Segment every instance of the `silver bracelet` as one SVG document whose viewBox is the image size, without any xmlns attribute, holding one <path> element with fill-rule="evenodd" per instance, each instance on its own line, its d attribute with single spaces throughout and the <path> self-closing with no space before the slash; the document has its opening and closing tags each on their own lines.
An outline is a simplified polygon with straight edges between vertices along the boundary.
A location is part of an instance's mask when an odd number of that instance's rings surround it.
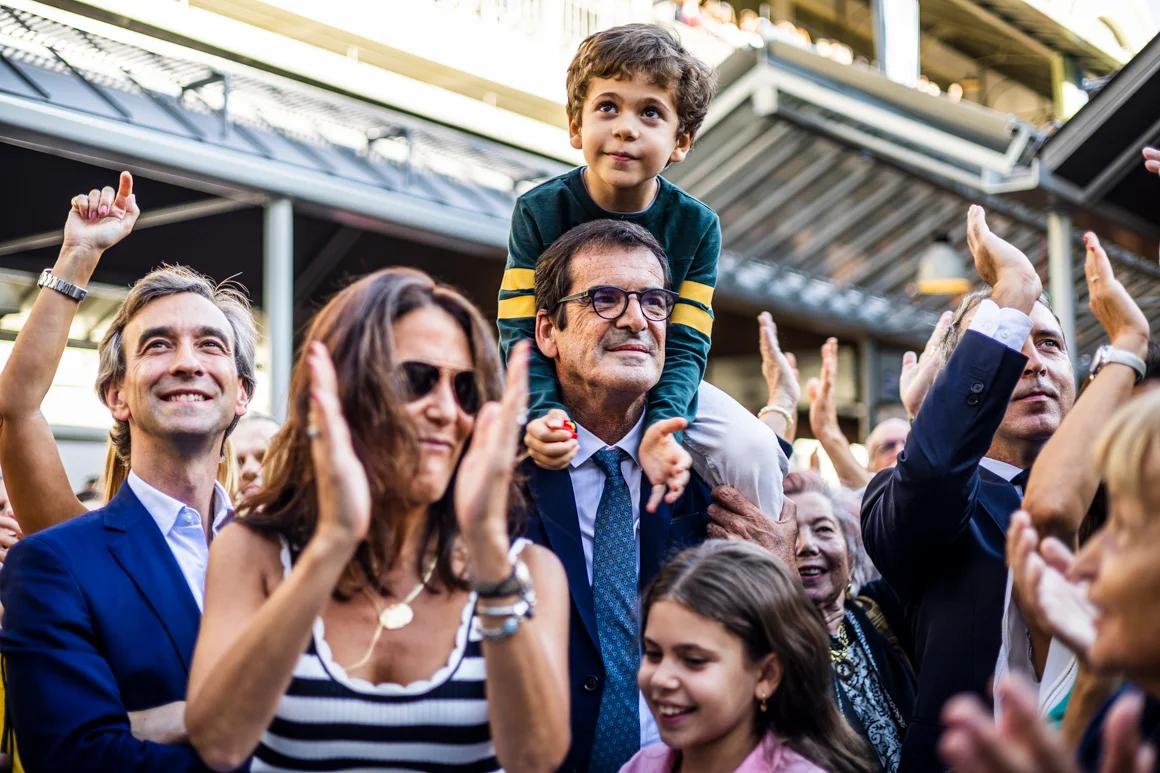
<svg viewBox="0 0 1160 773">
<path fill-rule="evenodd" d="M 514 636 L 518 631 L 520 626 L 525 618 L 522 616 L 509 616 L 498 627 L 492 628 L 485 627 L 481 624 L 478 629 L 483 640 L 488 641 L 500 641 Z"/>
<path fill-rule="evenodd" d="M 480 606 L 477 602 L 476 609 L 476 615 L 491 618 L 504 618 L 511 617 L 530 618 L 534 616 L 534 606 L 535 602 L 534 595 L 530 597 L 522 597 L 512 605 L 493 607 Z"/>
</svg>

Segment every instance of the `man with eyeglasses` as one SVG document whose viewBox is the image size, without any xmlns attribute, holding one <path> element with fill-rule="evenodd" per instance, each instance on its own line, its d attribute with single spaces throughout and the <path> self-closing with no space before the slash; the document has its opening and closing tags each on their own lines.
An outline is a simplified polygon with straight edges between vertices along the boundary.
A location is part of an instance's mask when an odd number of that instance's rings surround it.
<svg viewBox="0 0 1160 773">
<path fill-rule="evenodd" d="M 642 227 L 625 221 L 595 220 L 568 231 L 542 254 L 535 271 L 537 347 L 553 365 L 575 445 L 564 469 L 548 470 L 528 461 L 524 467 L 530 495 L 529 537 L 553 550 L 565 566 L 571 594 L 570 659 L 572 746 L 563 770 L 601 770 L 657 738 L 656 727 L 638 692 L 635 677 L 640 660 L 637 597 L 666 559 L 681 548 L 701 542 L 708 536 L 734 536 L 759 542 L 788 560 L 794 541 L 794 519 L 772 522 L 735 490 L 724 487 L 713 490 L 693 472 L 679 497 L 666 497 L 652 513 L 647 508 L 650 488 L 641 468 L 640 451 L 648 396 L 664 370 L 666 334 L 677 296 L 672 290 L 667 256 L 652 235 Z"/>
</svg>

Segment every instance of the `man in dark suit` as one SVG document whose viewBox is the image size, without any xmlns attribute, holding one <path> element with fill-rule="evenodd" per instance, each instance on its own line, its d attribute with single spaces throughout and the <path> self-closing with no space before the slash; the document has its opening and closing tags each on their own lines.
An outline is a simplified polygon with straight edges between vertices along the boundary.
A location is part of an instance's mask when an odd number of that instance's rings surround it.
<svg viewBox="0 0 1160 773">
<path fill-rule="evenodd" d="M 604 220 L 586 223 L 566 233 L 543 254 L 536 267 L 537 347 L 555 363 L 562 401 L 576 425 L 547 438 L 562 442 L 573 455 L 565 469 L 545 470 L 528 461 L 524 468 L 530 496 L 529 537 L 555 551 L 566 569 L 571 594 L 570 655 L 572 745 L 563 770 L 616 770 L 644 743 L 657 739 L 655 725 L 637 690 L 635 676 L 640 660 L 637 598 L 669 556 L 722 530 L 766 544 L 793 567 L 794 519 L 774 525 L 733 490 L 712 491 L 696 476 L 689 478 L 675 501 L 661 502 L 654 513 L 646 510 L 651 490 L 641 471 L 641 444 L 669 442 L 674 428 L 643 427 L 646 397 L 663 370 L 667 316 L 662 309 L 670 282 L 666 255 L 648 231 L 631 223 Z M 621 289 L 620 306 L 589 297 L 562 300 L 597 287 Z M 770 465 L 777 465 L 776 449 L 771 449 Z M 662 289 L 662 296 L 640 294 Z"/>
<path fill-rule="evenodd" d="M 863 535 L 867 551 L 883 575 L 903 601 L 919 679 L 916 709 L 905 739 L 900 771 L 940 770 L 936 751 L 942 705 L 951 696 L 962 691 L 983 694 L 996 662 L 1005 589 L 1005 535 L 1010 515 L 1020 504 L 1026 472 L 1075 399 L 1072 368 L 1059 323 L 1041 298 L 1042 285 L 1031 263 L 1021 252 L 988 230 L 981 207 L 972 207 L 968 216 L 968 242 L 978 271 L 991 290 L 966 297 L 954 318 L 943 350 L 950 357 L 923 401 L 895 467 L 881 471 L 868 486 L 862 502 Z"/>
<path fill-rule="evenodd" d="M 5 617 L 0 642 L 8 688 L 7 700 L 20 758 L 29 773 L 68 771 L 207 771 L 186 740 L 183 701 L 198 627 L 209 541 L 232 515 L 228 495 L 216 481 L 225 435 L 245 410 L 254 385 L 254 325 L 246 300 L 187 269 L 168 267 L 147 274 L 130 292 L 101 343 L 98 390 L 114 417 L 113 443 L 129 465 L 128 481 L 105 507 L 23 539 L 9 554 L 0 581 Z M 110 188 L 74 200 L 54 274 L 62 281 L 40 290 L 76 299 L 75 287 L 86 282 L 103 251 L 127 236 L 138 214 L 127 172 L 117 193 Z"/>
</svg>

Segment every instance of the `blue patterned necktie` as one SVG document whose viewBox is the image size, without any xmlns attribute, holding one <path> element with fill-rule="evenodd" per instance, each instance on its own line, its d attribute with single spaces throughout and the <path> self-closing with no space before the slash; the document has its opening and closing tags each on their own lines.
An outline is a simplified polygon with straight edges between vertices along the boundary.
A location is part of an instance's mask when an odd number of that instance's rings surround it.
<svg viewBox="0 0 1160 773">
<path fill-rule="evenodd" d="M 596 728 L 590 768 L 594 773 L 617 772 L 640 748 L 639 703 L 636 676 L 640 660 L 637 608 L 637 553 L 630 491 L 619 467 L 627 454 L 619 448 L 604 448 L 592 457 L 606 478 L 595 520 L 593 544 L 593 595 L 597 631 L 605 673 L 605 680 Z"/>
</svg>

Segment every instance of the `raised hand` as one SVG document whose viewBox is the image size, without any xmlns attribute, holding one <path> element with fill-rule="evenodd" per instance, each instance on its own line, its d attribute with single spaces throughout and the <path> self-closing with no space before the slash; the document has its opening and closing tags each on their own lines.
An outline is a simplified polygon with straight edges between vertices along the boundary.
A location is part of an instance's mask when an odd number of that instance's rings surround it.
<svg viewBox="0 0 1160 773">
<path fill-rule="evenodd" d="M 1028 586 L 1034 589 L 1037 605 L 1052 634 L 1063 642 L 1084 663 L 1096 638 L 1095 621 L 1096 611 L 1088 598 L 1088 582 L 1071 579 L 1075 559 L 1073 553 L 1058 539 L 1050 536 L 1040 544 L 1039 552 L 1029 556 L 1026 569 Z M 1096 535 L 1093 539 L 1103 538 L 1103 535 Z"/>
<path fill-rule="evenodd" d="M 528 423 L 525 433 L 524 442 L 533 461 L 543 469 L 558 470 L 566 468 L 579 449 L 577 434 L 573 424 L 566 413 L 559 409 L 551 409 L 545 416 L 535 419 Z"/>
<path fill-rule="evenodd" d="M 511 351 L 508 360 L 502 401 L 485 403 L 477 416 L 470 446 L 462 458 L 457 475 L 454 496 L 455 506 L 460 532 L 468 546 L 473 562 L 478 563 L 473 547 L 483 545 L 495 547 L 497 554 L 505 554 L 508 543 L 508 493 L 515 467 L 519 426 L 528 402 L 528 367 L 530 341 L 521 341 Z"/>
<path fill-rule="evenodd" d="M 1113 346 L 1133 353 L 1142 358 L 1146 356 L 1150 333 L 1148 321 L 1140 309 L 1114 274 L 1109 260 L 1096 235 L 1090 232 L 1083 234 L 1086 248 L 1085 272 L 1089 293 L 1089 306 L 1107 334 Z"/>
<path fill-rule="evenodd" d="M 911 419 L 915 418 L 927 393 L 935 380 L 941 365 L 938 352 L 940 345 L 953 319 L 952 311 L 945 311 L 941 315 L 920 356 L 916 356 L 913 351 L 906 351 L 903 356 L 899 387 L 900 399 Z"/>
<path fill-rule="evenodd" d="M 939 751 L 944 761 L 959 773 L 1079 773 L 1080 768 L 1059 733 L 1053 731 L 1039 715 L 1036 693 L 1023 677 L 1008 673 L 995 686 L 996 699 L 1003 705 L 1003 715 L 998 721 L 975 695 L 959 695 L 947 702 L 943 711 L 945 730 L 939 744 Z M 1139 730 L 1144 702 L 1138 694 L 1130 693 L 1116 700 L 1109 712 L 1103 726 L 1103 750 L 1099 773 L 1147 773 L 1153 770 L 1156 762 L 1156 749 L 1148 743 L 1141 743 Z"/>
<path fill-rule="evenodd" d="M 311 378 L 307 434 L 310 439 L 311 454 L 317 488 L 318 514 L 315 537 L 327 539 L 353 551 L 368 532 L 371 512 L 370 492 L 364 466 L 355 453 L 338 394 L 337 378 L 332 361 L 322 342 L 312 341 L 306 355 Z"/>
<path fill-rule="evenodd" d="M 117 191 L 108 185 L 99 190 L 93 189 L 87 194 L 79 194 L 71 200 L 68 218 L 65 225 L 62 250 L 71 249 L 87 250 L 99 254 L 116 244 L 131 232 L 140 213 L 133 191 L 133 178 L 129 172 L 121 171 Z"/>
<path fill-rule="evenodd" d="M 762 361 L 762 373 L 768 389 L 768 402 L 785 408 L 791 411 L 796 411 L 801 391 L 796 361 L 792 353 L 783 353 L 779 344 L 777 326 L 769 312 L 763 312 L 758 315 L 759 331 L 759 345 Z"/>
<path fill-rule="evenodd" d="M 9 549 L 15 545 L 23 536 L 22 528 L 10 511 L 0 512 L 0 565 L 6 560 Z"/>
<path fill-rule="evenodd" d="M 993 295 L 998 305 L 1016 308 L 1028 314 L 1042 292 L 1042 284 L 1030 260 L 1018 249 L 991 231 L 986 222 L 984 209 L 977 205 L 972 205 L 968 212 L 967 242 L 980 278 L 993 288 Z"/>
<path fill-rule="evenodd" d="M 1143 155 L 1145 159 L 1145 169 L 1154 174 L 1160 175 L 1160 149 L 1149 147 L 1143 148 Z"/>
<path fill-rule="evenodd" d="M 639 453 L 642 469 L 652 485 L 651 492 L 645 510 L 654 513 L 662 500 L 671 504 L 680 497 L 690 478 L 691 456 L 673 437 L 674 433 L 685 429 L 687 422 L 684 418 L 677 417 L 656 422 L 645 430 L 639 448 Z"/>
<path fill-rule="evenodd" d="M 807 384 L 807 397 L 810 402 L 809 418 L 811 429 L 818 439 L 841 432 L 839 425 L 834 394 L 838 365 L 837 349 L 838 343 L 836 338 L 831 337 L 827 339 L 821 348 L 821 367 L 819 377 L 811 378 Z"/>
</svg>

